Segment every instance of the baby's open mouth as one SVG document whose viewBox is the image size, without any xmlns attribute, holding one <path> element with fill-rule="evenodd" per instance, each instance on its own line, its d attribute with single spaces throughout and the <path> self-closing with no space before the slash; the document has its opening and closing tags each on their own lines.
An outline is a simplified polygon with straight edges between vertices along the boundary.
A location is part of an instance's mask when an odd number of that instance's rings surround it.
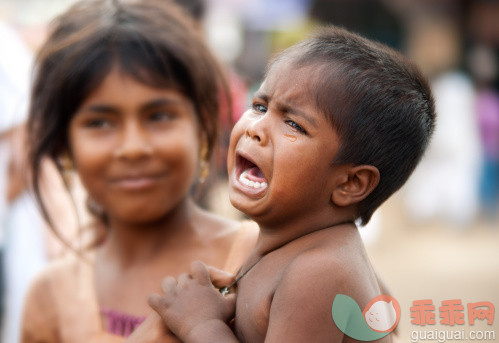
<svg viewBox="0 0 499 343">
<path fill-rule="evenodd" d="M 257 189 L 262 189 L 267 187 L 267 182 L 263 173 L 257 165 L 242 156 L 238 155 L 236 160 L 238 180 L 243 184 L 249 187 Z"/>
</svg>

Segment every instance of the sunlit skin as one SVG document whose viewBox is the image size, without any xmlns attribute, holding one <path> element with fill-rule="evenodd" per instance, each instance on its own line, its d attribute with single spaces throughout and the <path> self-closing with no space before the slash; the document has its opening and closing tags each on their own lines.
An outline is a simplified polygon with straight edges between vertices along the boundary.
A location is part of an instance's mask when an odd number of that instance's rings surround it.
<svg viewBox="0 0 499 343">
<path fill-rule="evenodd" d="M 298 68 L 283 61 L 272 67 L 260 89 L 255 93 L 251 107 L 243 116 L 233 129 L 228 159 L 230 199 L 233 205 L 260 224 L 260 235 L 255 248 L 241 269 L 243 273 L 249 271 L 237 284 L 234 333 L 226 326 L 226 315 L 233 299 L 222 296 L 210 287 L 204 267 L 199 264 L 191 267 L 190 276 L 180 276 L 177 281 L 170 279 L 164 285 L 165 298 L 155 297 L 150 302 L 178 336 L 188 341 L 247 342 L 354 342 L 336 327 L 331 318 L 331 307 L 335 294 L 349 294 L 362 308 L 381 291 L 354 222 L 357 204 L 373 190 L 380 178 L 377 169 L 371 166 L 332 165 L 340 146 L 340 139 L 325 115 L 317 109 L 313 91 L 317 69 L 312 66 Z M 387 337 L 377 342 L 390 342 L 392 338 Z"/>
<path fill-rule="evenodd" d="M 108 308 L 137 316 L 144 316 L 153 311 L 147 305 L 147 295 L 160 291 L 161 280 L 168 275 L 176 276 L 186 271 L 193 260 L 201 259 L 221 269 L 224 264 L 238 224 L 209 214 L 194 204 L 189 195 L 190 189 L 197 179 L 200 150 L 204 138 L 192 102 L 180 92 L 170 88 L 155 88 L 138 82 L 115 67 L 102 82 L 81 104 L 69 125 L 70 155 L 74 161 L 75 167 L 88 193 L 104 210 L 109 221 L 108 238 L 98 250 L 95 274 L 97 297 L 101 308 Z"/>
<path fill-rule="evenodd" d="M 313 293 L 320 297 L 329 292 L 334 285 L 341 289 L 342 266 L 336 265 L 346 258 L 352 265 L 359 264 L 354 279 L 366 278 L 358 289 L 342 290 L 346 292 L 355 292 L 360 302 L 368 303 L 369 294 L 376 295 L 378 286 L 364 251 L 356 229 L 351 222 L 353 206 L 342 207 L 335 204 L 335 192 L 347 193 L 349 189 L 343 189 L 349 166 L 333 166 L 332 162 L 340 147 L 340 139 L 325 115 L 316 108 L 312 93 L 307 90 L 312 88 L 317 72 L 313 67 L 289 70 L 289 66 L 285 63 L 274 67 L 258 91 L 254 95 L 251 107 L 236 125 L 232 133 L 229 152 L 230 198 L 234 206 L 259 223 L 261 230 L 261 236 L 250 260 L 262 259 L 247 277 L 243 278 L 238 285 L 238 300 L 236 312 L 236 333 L 248 341 L 278 341 L 284 334 L 287 320 L 294 320 L 279 312 L 300 311 L 300 300 L 290 305 L 285 297 L 274 296 L 288 292 L 305 292 L 306 296 L 313 296 L 307 290 L 306 279 L 328 278 L 332 275 L 316 275 L 317 263 L 323 263 L 324 270 L 336 270 L 337 278 L 331 280 L 321 295 L 321 284 L 315 284 Z M 254 162 L 265 176 L 268 187 L 255 196 L 239 183 L 238 155 L 244 156 Z M 335 327 L 324 323 L 330 310 L 330 304 L 323 303 L 323 317 L 311 316 L 319 332 L 329 339 L 343 335 Z M 301 324 L 291 341 L 310 329 Z M 294 268 L 299 275 L 285 274 Z M 324 260 L 321 256 L 321 250 L 329 255 Z M 297 290 L 288 289 L 294 282 Z M 251 304 L 244 309 L 239 303 Z M 343 342 L 351 342 L 346 336 Z"/>
<path fill-rule="evenodd" d="M 285 86 L 290 80 L 285 77 L 273 77 L 278 71 L 270 75 L 254 95 L 251 107 L 235 126 L 232 132 L 228 160 L 230 197 L 232 204 L 252 218 L 258 221 L 262 229 L 272 229 L 275 225 L 284 226 L 283 220 L 295 226 L 304 226 L 326 227 L 333 220 L 329 214 L 331 208 L 330 177 L 335 169 L 331 164 L 339 147 L 339 141 L 334 130 L 324 115 L 318 112 L 302 87 Z M 240 157 L 250 160 L 259 168 L 265 177 L 268 187 L 257 194 L 250 194 L 251 190 L 240 183 L 239 178 L 241 171 L 237 164 Z M 307 84 L 310 73 L 302 72 L 293 72 L 293 83 Z M 313 177 L 309 166 L 313 166 Z"/>
<path fill-rule="evenodd" d="M 119 225 L 142 225 L 162 220 L 175 207 L 181 208 L 186 205 L 187 195 L 196 173 L 200 140 L 200 134 L 194 109 L 190 101 L 179 92 L 168 89 L 155 89 L 139 84 L 133 80 L 113 71 L 102 83 L 81 105 L 70 124 L 70 137 L 72 157 L 84 185 L 95 201 L 104 207 L 110 219 Z"/>
</svg>

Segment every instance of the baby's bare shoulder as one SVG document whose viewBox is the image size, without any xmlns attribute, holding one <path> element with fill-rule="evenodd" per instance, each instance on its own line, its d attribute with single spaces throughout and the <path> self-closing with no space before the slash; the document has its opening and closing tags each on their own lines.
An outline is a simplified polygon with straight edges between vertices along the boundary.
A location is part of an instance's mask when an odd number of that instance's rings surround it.
<svg viewBox="0 0 499 343">
<path fill-rule="evenodd" d="M 329 288 L 335 284 L 342 284 L 347 281 L 350 275 L 349 270 L 349 264 L 341 253 L 327 249 L 327 245 L 320 245 L 303 252 L 290 261 L 283 274 L 282 283 L 291 282 L 296 284 L 313 282 L 315 285 L 326 284 Z"/>
<path fill-rule="evenodd" d="M 357 291 L 361 291 L 374 280 L 373 272 L 362 243 L 358 234 L 348 235 L 343 235 L 336 233 L 331 234 L 324 232 L 312 238 L 308 247 L 298 254 L 291 260 L 285 269 L 281 283 L 282 288 L 287 282 L 296 286 L 292 288 L 297 289 L 299 284 L 313 284 L 314 288 L 319 287 L 324 291 L 333 294 L 349 291 L 347 292 L 350 294 Z"/>
<path fill-rule="evenodd" d="M 267 335 L 269 341 L 282 341 L 282 337 L 286 337 L 286 341 L 332 341 L 339 342 L 343 340 L 343 335 L 331 321 L 331 310 L 333 300 L 337 294 L 347 294 L 356 299 L 358 294 L 362 293 L 364 281 L 358 277 L 358 272 L 352 272 L 357 266 L 346 258 L 351 255 L 343 253 L 337 249 L 331 249 L 331 244 L 312 244 L 288 261 L 273 295 L 270 312 L 269 327 Z"/>
</svg>

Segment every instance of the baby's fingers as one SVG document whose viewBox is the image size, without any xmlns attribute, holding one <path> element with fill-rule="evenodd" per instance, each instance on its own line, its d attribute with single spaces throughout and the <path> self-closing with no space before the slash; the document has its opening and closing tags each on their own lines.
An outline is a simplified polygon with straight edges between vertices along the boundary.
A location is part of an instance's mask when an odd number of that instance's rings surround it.
<svg viewBox="0 0 499 343">
<path fill-rule="evenodd" d="M 175 278 L 171 277 L 167 277 L 162 280 L 161 287 L 166 297 L 167 296 L 176 294 L 177 281 Z"/>
<path fill-rule="evenodd" d="M 223 303 L 223 313 L 222 315 L 225 322 L 227 323 L 232 319 L 234 318 L 236 306 L 236 294 L 228 294 L 224 296 Z"/>
<path fill-rule="evenodd" d="M 177 279 L 177 286 L 179 290 L 181 290 L 193 280 L 193 277 L 189 274 L 185 273 L 180 275 L 179 275 Z"/>
<path fill-rule="evenodd" d="M 174 319 L 171 318 L 170 307 L 172 304 L 168 299 L 157 294 L 151 294 L 148 298 L 148 303 L 151 308 L 160 316 L 165 325 L 173 331 L 174 325 L 176 323 Z"/>
<path fill-rule="evenodd" d="M 224 298 L 225 302 L 229 308 L 234 308 L 235 310 L 236 300 L 236 294 L 232 293 L 225 295 Z"/>
<path fill-rule="evenodd" d="M 207 285 L 211 284 L 210 280 L 210 276 L 208 272 L 208 270 L 206 266 L 203 262 L 199 261 L 195 261 L 191 263 L 191 267 L 190 269 L 192 278 L 197 280 L 203 285 Z"/>
<path fill-rule="evenodd" d="M 150 294 L 148 298 L 148 303 L 151 308 L 155 311 L 156 311 L 162 318 L 165 311 L 168 307 L 168 303 L 166 299 L 163 297 L 157 294 Z"/>
<path fill-rule="evenodd" d="M 229 285 L 235 281 L 235 275 L 211 266 L 207 266 L 208 271 L 211 282 L 216 288 L 219 288 L 224 287 Z"/>
</svg>

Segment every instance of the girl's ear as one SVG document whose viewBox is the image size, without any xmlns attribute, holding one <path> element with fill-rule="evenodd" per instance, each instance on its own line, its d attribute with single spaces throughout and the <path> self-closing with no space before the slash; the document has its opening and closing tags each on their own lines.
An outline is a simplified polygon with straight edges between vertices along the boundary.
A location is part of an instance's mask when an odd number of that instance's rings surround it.
<svg viewBox="0 0 499 343">
<path fill-rule="evenodd" d="M 379 182 L 380 176 L 378 169 L 371 165 L 360 165 L 355 167 L 350 166 L 340 167 L 341 174 L 338 178 L 336 183 L 332 189 L 331 200 L 336 206 L 344 207 L 359 203 L 364 199 L 375 189 Z"/>
<path fill-rule="evenodd" d="M 199 146 L 200 152 L 204 147 L 208 147 L 208 136 L 206 132 L 204 130 L 200 129 L 199 130 Z"/>
</svg>

